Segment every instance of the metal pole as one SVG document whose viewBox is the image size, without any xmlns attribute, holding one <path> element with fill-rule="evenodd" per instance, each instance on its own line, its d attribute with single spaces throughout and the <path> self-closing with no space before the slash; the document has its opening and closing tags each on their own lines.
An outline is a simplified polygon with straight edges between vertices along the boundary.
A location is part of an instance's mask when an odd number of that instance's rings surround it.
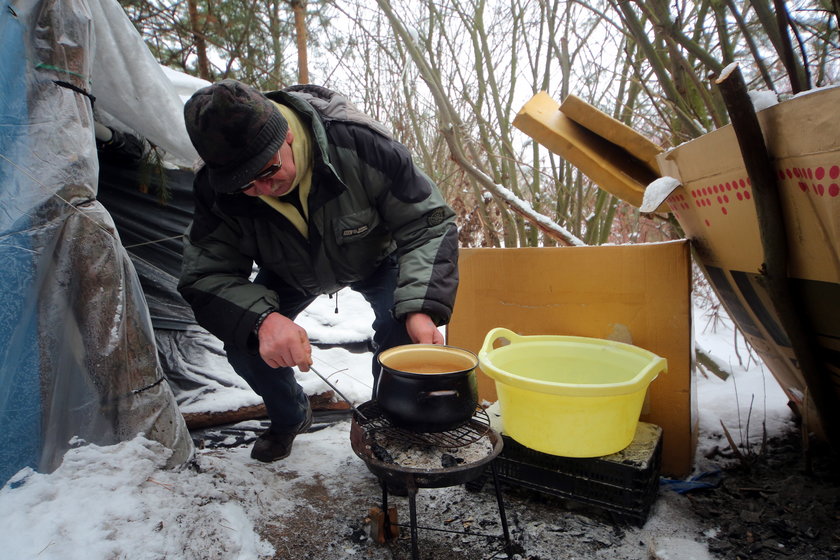
<svg viewBox="0 0 840 560">
<path fill-rule="evenodd" d="M 504 505 L 499 482 L 495 462 L 495 460 L 490 462 L 491 471 L 493 479 L 496 496 L 500 514 L 504 537 L 506 545 L 505 548 L 509 559 L 512 558 L 512 552 L 513 548 L 511 542 Z"/>
<path fill-rule="evenodd" d="M 412 547 L 412 560 L 419 560 L 418 537 L 417 527 L 416 500 L 417 488 L 412 475 L 408 484 L 408 496 L 410 512 L 410 524 Z"/>
</svg>

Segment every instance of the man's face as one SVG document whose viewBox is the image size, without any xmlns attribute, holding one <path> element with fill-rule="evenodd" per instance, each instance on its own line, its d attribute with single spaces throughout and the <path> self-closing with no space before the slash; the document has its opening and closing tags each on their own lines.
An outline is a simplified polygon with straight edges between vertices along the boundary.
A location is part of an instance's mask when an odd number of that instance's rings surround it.
<svg viewBox="0 0 840 560">
<path fill-rule="evenodd" d="M 254 180 L 250 186 L 241 192 L 249 196 L 259 196 L 264 195 L 277 197 L 287 193 L 290 189 L 296 175 L 296 168 L 293 154 L 291 146 L 293 139 L 292 131 L 288 131 L 287 135 L 282 145 L 269 162 L 264 166 L 263 171 L 275 164 L 280 163 L 282 167 L 273 174 L 267 177 Z"/>
</svg>

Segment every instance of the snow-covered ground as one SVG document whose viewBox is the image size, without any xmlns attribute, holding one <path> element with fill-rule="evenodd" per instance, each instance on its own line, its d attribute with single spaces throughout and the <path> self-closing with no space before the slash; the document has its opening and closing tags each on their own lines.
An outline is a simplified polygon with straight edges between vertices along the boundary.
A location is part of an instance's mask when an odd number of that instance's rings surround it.
<svg viewBox="0 0 840 560">
<path fill-rule="evenodd" d="M 208 558 L 297 558 L 276 549 L 257 533 L 268 516 L 283 518 L 302 506 L 300 488 L 316 478 L 329 492 L 341 493 L 360 486 L 375 490 L 371 475 L 349 447 L 349 423 L 340 422 L 299 437 L 290 458 L 268 466 L 249 459 L 249 446 L 197 450 L 195 466 L 174 470 L 162 470 L 169 450 L 142 437 L 107 448 L 81 444 L 68 452 L 62 465 L 49 475 L 23 469 L 0 492 L 0 557 L 17 559 Z M 716 446 L 726 448 L 719 425 L 722 421 L 737 440 L 759 441 L 763 423 L 771 436 L 788 428 L 792 420 L 784 395 L 767 370 L 742 346 L 736 353 L 734 343 L 743 339 L 733 334 L 731 323 L 721 310 L 714 319 L 700 308 L 695 310 L 695 343 L 731 374 L 727 381 L 698 373 L 697 385 L 700 420 L 700 435 L 697 469 L 703 470 L 703 453 Z M 648 559 L 653 552 L 660 559 L 711 559 L 700 527 L 684 514 L 686 498 L 663 488 L 645 527 L 626 531 L 622 541 L 592 558 Z M 338 315 L 334 312 L 335 300 L 321 298 L 300 320 L 314 339 L 332 343 L 352 343 L 368 338 L 371 313 L 362 299 L 346 290 L 340 294 Z M 370 398 L 370 355 L 332 348 L 314 350 L 315 368 L 358 404 Z M 349 544 L 333 551 L 333 558 L 370 557 L 372 551 Z M 307 393 L 319 393 L 329 388 L 313 374 L 297 374 Z M 529 541 L 538 542 L 541 534 L 537 528 Z M 748 413 L 751 434 L 745 434 Z M 592 525 L 593 534 L 606 529 Z M 246 397 L 243 404 L 253 404 L 253 397 Z"/>
</svg>

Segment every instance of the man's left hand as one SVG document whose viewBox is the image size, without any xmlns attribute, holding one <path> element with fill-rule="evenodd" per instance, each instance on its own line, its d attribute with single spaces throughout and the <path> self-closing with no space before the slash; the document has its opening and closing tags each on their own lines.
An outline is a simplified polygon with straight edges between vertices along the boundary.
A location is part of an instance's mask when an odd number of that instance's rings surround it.
<svg viewBox="0 0 840 560">
<path fill-rule="evenodd" d="M 412 341 L 418 344 L 435 344 L 444 345 L 444 337 L 430 317 L 426 314 L 417 312 L 408 314 L 405 321 L 406 329 Z"/>
</svg>

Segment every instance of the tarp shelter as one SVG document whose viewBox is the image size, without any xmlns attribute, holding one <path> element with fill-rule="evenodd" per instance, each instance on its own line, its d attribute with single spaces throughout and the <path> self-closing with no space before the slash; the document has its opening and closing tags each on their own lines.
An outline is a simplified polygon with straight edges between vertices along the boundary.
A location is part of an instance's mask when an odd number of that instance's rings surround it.
<svg viewBox="0 0 840 560">
<path fill-rule="evenodd" d="M 172 449 L 170 464 L 181 464 L 192 455 L 192 442 L 159 362 L 146 298 L 110 214 L 97 198 L 99 165 L 95 140 L 94 107 L 99 120 L 107 117 L 136 132 L 187 166 L 195 157 L 182 125 L 182 103 L 119 5 L 113 0 L 3 1 L 0 18 L 0 252 L 0 484 L 24 466 L 48 472 L 57 466 L 67 448 L 80 440 L 105 446 L 142 433 Z"/>
<path fill-rule="evenodd" d="M 100 169 L 98 198 L 111 214 L 124 246 L 137 272 L 151 318 L 160 363 L 181 411 L 189 421 L 201 417 L 219 418 L 224 413 L 244 407 L 242 414 L 263 402 L 233 370 L 227 361 L 221 342 L 196 324 L 192 310 L 176 290 L 183 246 L 182 235 L 192 216 L 192 172 L 184 169 L 167 169 L 160 173 L 153 172 L 146 161 L 134 157 L 133 151 L 123 146 L 102 146 L 99 152 Z M 186 76 L 171 76 L 179 84 Z M 165 192 L 165 202 L 160 201 Z"/>
</svg>

